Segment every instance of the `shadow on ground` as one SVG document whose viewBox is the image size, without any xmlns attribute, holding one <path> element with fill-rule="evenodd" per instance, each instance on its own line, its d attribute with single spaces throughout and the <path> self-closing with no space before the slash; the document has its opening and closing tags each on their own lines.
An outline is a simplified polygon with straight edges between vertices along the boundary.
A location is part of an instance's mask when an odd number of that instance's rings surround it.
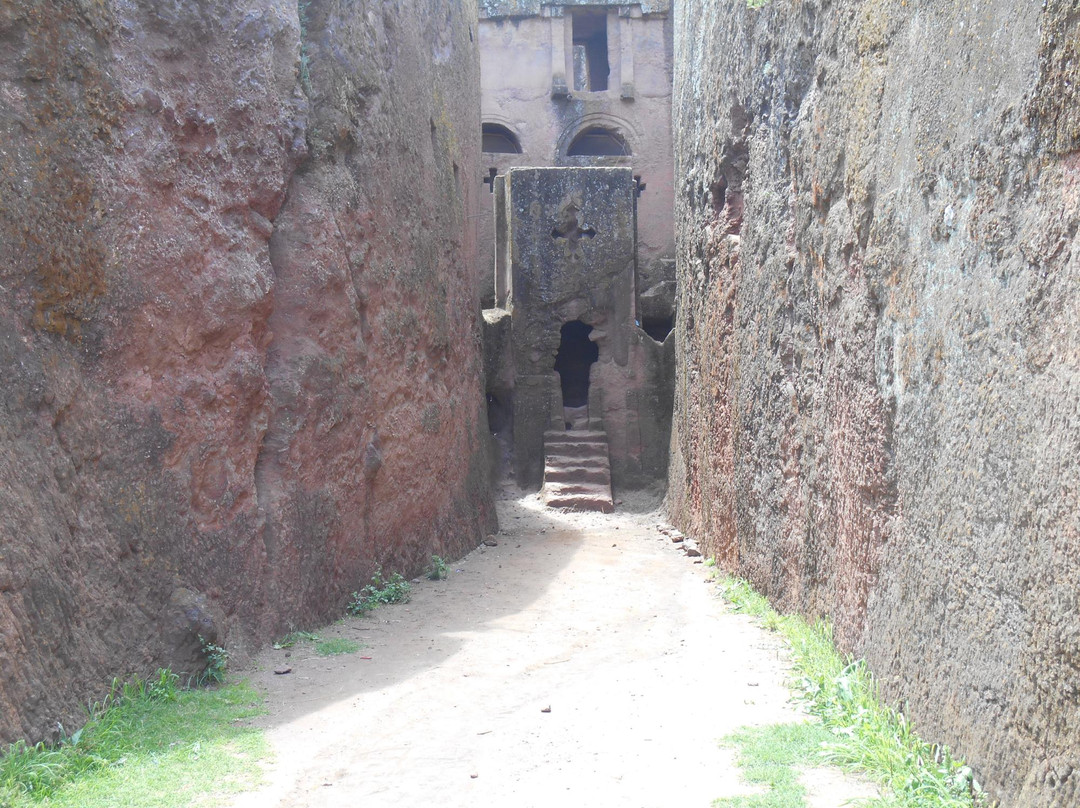
<svg viewBox="0 0 1080 808">
<path fill-rule="evenodd" d="M 547 510 L 531 496 L 519 500 L 505 499 L 499 502 L 500 529 L 495 547 L 482 546 L 451 564 L 447 580 L 413 579 L 410 603 L 382 606 L 366 617 L 348 617 L 316 631 L 321 638 L 343 637 L 362 643 L 359 653 L 320 658 L 309 643 L 285 649 L 264 649 L 240 675 L 268 694 L 269 715 L 258 723 L 270 728 L 369 691 L 383 689 L 440 666 L 460 651 L 469 635 L 486 631 L 501 619 L 527 609 L 543 595 L 552 579 L 570 564 L 580 547 L 582 530 L 569 526 L 569 520 L 558 512 Z M 511 585 L 498 572 L 507 564 L 519 567 Z M 633 501 L 639 512 L 646 510 L 639 497 Z"/>
</svg>

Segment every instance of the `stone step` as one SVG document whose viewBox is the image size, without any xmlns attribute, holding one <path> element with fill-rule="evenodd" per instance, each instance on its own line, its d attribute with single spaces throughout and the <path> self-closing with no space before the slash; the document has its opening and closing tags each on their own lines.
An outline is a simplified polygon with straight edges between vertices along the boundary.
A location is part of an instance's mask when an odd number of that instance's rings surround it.
<svg viewBox="0 0 1080 808">
<path fill-rule="evenodd" d="M 568 446 L 571 448 L 588 448 L 596 450 L 596 452 L 607 452 L 607 441 L 591 439 L 587 441 L 563 441 L 557 440 L 544 441 L 544 445 L 550 449 L 556 447 L 561 448 Z"/>
<path fill-rule="evenodd" d="M 560 466 L 564 467 L 571 466 L 575 467 L 604 468 L 609 468 L 609 461 L 606 453 L 602 454 L 598 453 L 585 455 L 572 455 L 549 453 L 545 457 L 545 462 L 546 466 Z"/>
<path fill-rule="evenodd" d="M 545 486 L 545 490 L 553 495 L 561 496 L 573 494 L 600 495 L 610 495 L 610 486 L 604 483 L 582 480 L 574 481 L 550 481 Z"/>
<path fill-rule="evenodd" d="M 606 444 L 607 440 L 606 436 L 606 432 L 598 430 L 571 430 L 567 431 L 555 430 L 549 430 L 544 433 L 545 443 L 556 441 L 581 442 L 584 441 L 597 441 Z"/>
<path fill-rule="evenodd" d="M 583 511 L 593 511 L 605 513 L 611 513 L 615 510 L 610 496 L 591 497 L 580 495 L 570 495 L 562 497 L 545 497 L 545 504 L 549 507 L 563 509 Z"/>
<path fill-rule="evenodd" d="M 574 457 L 607 456 L 607 443 L 578 443 L 557 442 L 545 445 L 545 456 Z"/>
<path fill-rule="evenodd" d="M 565 431 L 551 430 L 545 433 L 545 465 L 544 482 L 541 494 L 543 500 L 549 507 L 609 513 L 614 510 L 611 492 L 610 464 L 606 434 L 603 430 L 575 430 Z"/>
<path fill-rule="evenodd" d="M 580 481 L 610 485 L 610 472 L 607 468 L 585 467 L 561 467 L 549 465 L 545 470 L 544 479 L 545 483 L 552 483 Z"/>
</svg>

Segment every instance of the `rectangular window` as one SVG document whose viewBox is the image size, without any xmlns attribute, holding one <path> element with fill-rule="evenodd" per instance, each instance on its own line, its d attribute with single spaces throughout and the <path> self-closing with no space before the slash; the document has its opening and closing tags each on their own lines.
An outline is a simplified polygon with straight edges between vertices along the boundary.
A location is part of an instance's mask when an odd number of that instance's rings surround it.
<svg viewBox="0 0 1080 808">
<path fill-rule="evenodd" d="M 578 91 L 606 91 L 608 87 L 609 66 L 607 28 L 607 9 L 573 9 L 572 14 L 572 28 L 574 89 Z"/>
</svg>

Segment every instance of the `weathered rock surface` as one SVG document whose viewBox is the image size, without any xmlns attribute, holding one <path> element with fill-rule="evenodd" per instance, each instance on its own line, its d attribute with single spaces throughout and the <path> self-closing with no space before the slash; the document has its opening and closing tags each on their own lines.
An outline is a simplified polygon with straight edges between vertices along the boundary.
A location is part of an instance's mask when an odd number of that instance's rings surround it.
<svg viewBox="0 0 1080 808">
<path fill-rule="evenodd" d="M 0 666 L 0 741 L 46 735 L 56 722 L 77 723 L 81 705 L 117 675 L 192 664 L 192 638 L 206 631 L 239 656 L 278 632 L 335 616 L 374 567 L 418 571 L 434 552 L 451 556 L 479 543 L 495 520 L 488 492 L 475 252 L 465 220 L 479 206 L 479 83 L 473 2 L 414 0 L 390 4 L 279 0 L 16 0 L 0 5 Z"/>
<path fill-rule="evenodd" d="M 678 361 L 670 500 L 673 520 L 727 568 L 748 576 L 782 608 L 833 617 L 841 646 L 867 657 L 889 700 L 907 704 L 918 728 L 967 757 L 1002 806 L 1071 806 L 1080 802 L 1080 499 L 1080 239 L 1080 44 L 1080 18 L 1075 3 L 775 0 L 754 11 L 742 0 L 689 0 L 676 6 L 676 152 L 679 298 Z"/>
</svg>

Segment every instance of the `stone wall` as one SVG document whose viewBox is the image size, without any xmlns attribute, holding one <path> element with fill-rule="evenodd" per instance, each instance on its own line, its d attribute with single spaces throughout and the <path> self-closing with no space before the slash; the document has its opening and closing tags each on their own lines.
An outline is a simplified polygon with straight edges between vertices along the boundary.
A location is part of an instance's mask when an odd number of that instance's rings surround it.
<svg viewBox="0 0 1080 808">
<path fill-rule="evenodd" d="M 514 168 L 496 179 L 500 271 L 499 308 L 485 309 L 484 345 L 489 424 L 499 446 L 499 471 L 511 471 L 519 487 L 539 488 L 545 474 L 545 433 L 578 421 L 574 428 L 603 430 L 606 437 L 612 485 L 616 493 L 648 487 L 665 478 L 670 440 L 675 339 L 656 340 L 636 325 L 634 308 L 636 183 L 631 168 L 556 168 Z M 569 368 L 573 379 L 572 360 L 560 370 L 558 358 L 564 348 L 562 328 L 570 322 L 585 328 L 596 353 L 586 372 L 588 381 L 581 401 L 572 405 L 563 400 L 564 371 Z"/>
<path fill-rule="evenodd" d="M 479 72 L 475 4 L 458 0 L 407 0 L 393 4 L 336 0 L 13 0 L 0 10 L 0 531 L 0 743 L 76 724 L 86 699 L 100 697 L 112 677 L 169 665 L 188 671 L 199 666 L 198 634 L 241 656 L 281 632 L 335 617 L 376 566 L 412 573 L 435 553 L 452 556 L 474 546 L 494 519 L 488 484 L 475 247 L 467 223 L 479 208 Z"/>
<path fill-rule="evenodd" d="M 677 374 L 669 508 L 680 527 L 700 538 L 725 567 L 748 577 L 781 608 L 832 617 L 841 648 L 867 657 L 890 702 L 905 704 L 925 738 L 948 743 L 973 764 L 1002 806 L 1072 806 L 1080 801 L 1080 392 L 1080 104 L 1080 14 L 1075 3 L 960 2 L 937 0 L 774 0 L 755 10 L 743 0 L 688 0 L 676 6 L 675 131 L 678 277 Z"/>
<path fill-rule="evenodd" d="M 506 176 L 506 198 L 509 241 L 506 250 L 512 257 L 513 364 L 515 371 L 514 427 L 514 472 L 519 485 L 538 488 L 544 472 L 544 431 L 562 423 L 562 399 L 554 366 L 560 343 L 560 328 L 569 321 L 579 320 L 594 329 L 588 338 L 598 347 L 599 357 L 590 370 L 589 415 L 608 432 L 613 481 L 618 486 L 640 476 L 640 444 L 626 434 L 630 344 L 635 330 L 632 323 L 635 240 L 634 223 L 635 183 L 630 169 L 523 168 L 511 170 Z"/>
</svg>

